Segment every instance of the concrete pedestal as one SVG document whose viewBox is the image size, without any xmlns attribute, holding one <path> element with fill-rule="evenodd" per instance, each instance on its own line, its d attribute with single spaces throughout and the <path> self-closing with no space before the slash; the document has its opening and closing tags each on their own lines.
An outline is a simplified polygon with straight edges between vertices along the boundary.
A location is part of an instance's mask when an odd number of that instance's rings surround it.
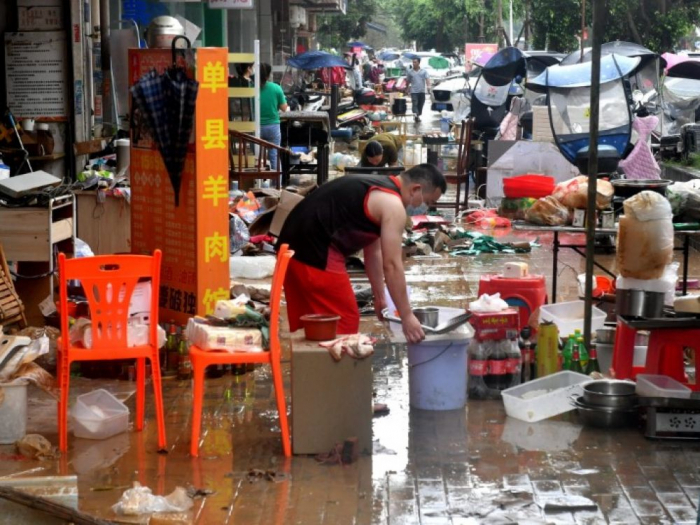
<svg viewBox="0 0 700 525">
<path fill-rule="evenodd" d="M 317 342 L 304 339 L 303 330 L 292 335 L 292 398 L 292 446 L 294 454 L 315 454 L 327 452 L 337 443 L 341 443 L 349 437 L 358 437 L 360 453 L 372 453 L 372 380 L 371 357 L 359 361 L 346 355 L 336 363 L 326 349 L 319 346 Z"/>
</svg>

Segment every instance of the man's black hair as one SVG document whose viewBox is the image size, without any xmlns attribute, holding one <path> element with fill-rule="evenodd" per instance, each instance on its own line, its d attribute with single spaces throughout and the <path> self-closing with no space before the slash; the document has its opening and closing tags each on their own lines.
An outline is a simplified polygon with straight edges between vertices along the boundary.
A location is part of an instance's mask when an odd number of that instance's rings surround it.
<svg viewBox="0 0 700 525">
<path fill-rule="evenodd" d="M 401 176 L 411 182 L 421 184 L 426 189 L 440 189 L 443 194 L 447 191 L 447 186 L 446 179 L 440 170 L 436 167 L 434 165 L 425 163 L 416 166 L 402 173 Z"/>
</svg>

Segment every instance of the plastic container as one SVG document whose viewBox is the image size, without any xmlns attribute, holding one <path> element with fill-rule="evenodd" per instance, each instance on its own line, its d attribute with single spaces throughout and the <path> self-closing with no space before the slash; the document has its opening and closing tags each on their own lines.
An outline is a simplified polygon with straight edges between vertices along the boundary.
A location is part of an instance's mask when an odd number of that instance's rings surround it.
<svg viewBox="0 0 700 525">
<path fill-rule="evenodd" d="M 598 356 L 598 360 L 601 370 L 604 374 L 608 374 L 612 364 L 614 344 L 607 344 L 597 343 L 596 348 Z M 636 346 L 634 348 L 633 367 L 645 367 L 646 362 L 647 346 Z"/>
<path fill-rule="evenodd" d="M 338 321 L 340 320 L 340 316 L 329 314 L 310 314 L 299 317 L 304 325 L 305 339 L 313 341 L 328 341 L 336 338 Z"/>
<path fill-rule="evenodd" d="M 540 306 L 540 323 L 546 321 L 553 321 L 557 326 L 561 337 L 574 333 L 575 330 L 583 331 L 584 317 L 584 301 L 573 301 Z M 603 327 L 607 316 L 605 312 L 594 306 L 592 308 L 592 332 Z"/>
<path fill-rule="evenodd" d="M 534 422 L 549 418 L 576 409 L 571 400 L 572 396 L 583 396 L 583 385 L 591 380 L 586 375 L 570 371 L 562 371 L 555 374 L 528 382 L 524 384 L 504 390 L 502 396 L 507 415 L 523 421 Z"/>
<path fill-rule="evenodd" d="M 409 387 L 409 399 L 411 407 L 426 410 L 452 410 L 463 409 L 466 403 L 467 395 L 467 355 L 468 339 L 458 340 L 432 341 L 408 345 Z"/>
<path fill-rule="evenodd" d="M 11 383 L 0 383 L 0 392 L 5 396 L 0 406 L 0 444 L 11 444 L 22 438 L 26 434 L 27 411 L 27 387 L 28 383 L 25 381 L 15 381 Z"/>
<path fill-rule="evenodd" d="M 637 377 L 636 392 L 638 396 L 661 398 L 672 398 L 689 399 L 691 395 L 691 389 L 672 378 L 664 375 L 640 374 Z"/>
<path fill-rule="evenodd" d="M 91 439 L 105 439 L 126 431 L 128 427 L 129 409 L 109 392 L 103 389 L 99 389 L 92 392 L 78 396 L 71 413 L 73 421 L 73 433 L 75 437 Z"/>
</svg>

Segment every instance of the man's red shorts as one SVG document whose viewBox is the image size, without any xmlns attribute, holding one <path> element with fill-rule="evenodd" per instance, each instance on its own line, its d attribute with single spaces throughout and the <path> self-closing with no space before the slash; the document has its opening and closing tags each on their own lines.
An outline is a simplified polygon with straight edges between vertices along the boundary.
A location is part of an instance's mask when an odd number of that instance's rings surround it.
<svg viewBox="0 0 700 525">
<path fill-rule="evenodd" d="M 293 332 L 303 327 L 299 317 L 308 314 L 335 314 L 341 317 L 338 326 L 338 334 L 354 334 L 359 332 L 359 313 L 355 297 L 348 274 L 344 272 L 333 272 L 320 270 L 291 258 L 285 279 L 284 286 L 290 329 Z"/>
</svg>

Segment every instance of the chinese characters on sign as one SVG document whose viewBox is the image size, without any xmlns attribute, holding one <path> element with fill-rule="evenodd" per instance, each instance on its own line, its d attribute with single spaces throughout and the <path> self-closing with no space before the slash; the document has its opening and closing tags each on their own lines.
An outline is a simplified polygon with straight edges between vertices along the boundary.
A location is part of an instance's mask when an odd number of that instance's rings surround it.
<svg viewBox="0 0 700 525">
<path fill-rule="evenodd" d="M 483 65 L 487 59 L 498 51 L 498 44 L 474 43 L 467 43 L 465 46 L 465 63 L 466 71 L 470 71 L 473 67 L 473 63 L 478 62 Z"/>
</svg>

